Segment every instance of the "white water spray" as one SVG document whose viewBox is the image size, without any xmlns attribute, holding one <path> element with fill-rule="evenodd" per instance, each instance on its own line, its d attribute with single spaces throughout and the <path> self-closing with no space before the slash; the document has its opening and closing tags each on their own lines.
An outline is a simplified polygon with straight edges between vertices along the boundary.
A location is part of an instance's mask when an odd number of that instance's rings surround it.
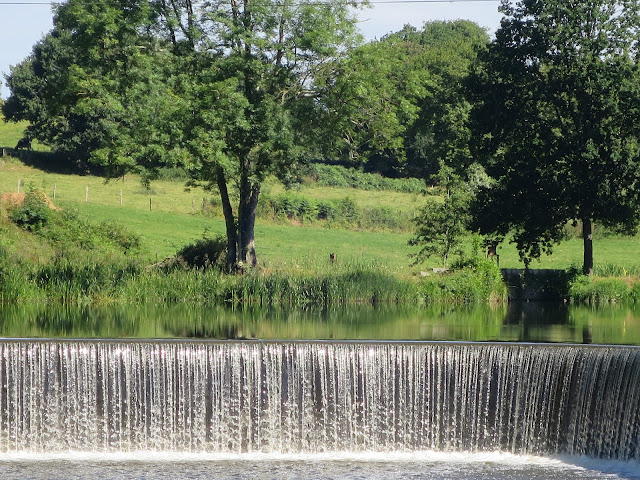
<svg viewBox="0 0 640 480">
<path fill-rule="evenodd" d="M 313 454 L 331 452 L 501 451 L 539 455 L 560 454 L 640 460 L 640 348 L 501 344 L 306 342 L 193 342 L 31 341 L 0 341 L 0 452 L 128 452 L 145 451 L 207 453 Z"/>
</svg>

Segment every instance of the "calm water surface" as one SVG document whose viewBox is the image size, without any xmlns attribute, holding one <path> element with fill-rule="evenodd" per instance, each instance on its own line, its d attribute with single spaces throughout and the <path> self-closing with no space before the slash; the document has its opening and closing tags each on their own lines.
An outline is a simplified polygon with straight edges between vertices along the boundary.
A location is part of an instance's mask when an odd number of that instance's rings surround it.
<svg viewBox="0 0 640 480">
<path fill-rule="evenodd" d="M 0 307 L 0 337 L 150 338 L 272 339 L 417 340 L 502 341 L 586 343 L 640 345 L 640 307 L 612 305 L 596 308 L 530 302 L 492 307 L 461 308 L 449 307 L 421 308 L 355 306 L 320 310 L 258 309 L 234 310 L 211 306 L 198 307 L 179 305 L 167 307 L 143 305 L 97 308 L 11 305 Z"/>
</svg>

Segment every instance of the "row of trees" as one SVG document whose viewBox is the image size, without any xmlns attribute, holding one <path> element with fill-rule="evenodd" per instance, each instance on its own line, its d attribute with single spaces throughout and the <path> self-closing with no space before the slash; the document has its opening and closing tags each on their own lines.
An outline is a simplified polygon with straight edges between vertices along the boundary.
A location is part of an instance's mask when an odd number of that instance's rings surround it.
<svg viewBox="0 0 640 480">
<path fill-rule="evenodd" d="M 639 1 L 595 0 L 591 1 L 523 0 L 516 3 L 503 0 L 499 9 L 504 15 L 495 39 L 480 54 L 466 81 L 465 96 L 472 106 L 468 120 L 471 133 L 468 144 L 472 157 L 481 162 L 490 180 L 483 183 L 455 180 L 456 171 L 446 174 L 447 195 L 443 205 L 435 205 L 422 213 L 415 242 L 423 244 L 422 255 L 433 253 L 435 244 L 444 259 L 458 241 L 461 228 L 485 234 L 488 245 L 495 246 L 507 236 L 516 244 L 522 260 L 527 264 L 562 240 L 567 223 L 581 224 L 584 247 L 583 272 L 593 273 L 593 223 L 597 222 L 623 233 L 634 234 L 640 221 L 640 7 Z"/>
<path fill-rule="evenodd" d="M 318 1 L 283 1 L 225 0 L 203 3 L 186 0 L 120 0 L 103 4 L 70 0 L 55 9 L 54 28 L 6 78 L 12 93 L 2 110 L 8 120 L 29 120 L 28 134 L 79 164 L 87 162 L 102 165 L 111 177 L 137 170 L 150 180 L 160 166 L 177 165 L 186 169 L 193 181 L 219 191 L 226 221 L 229 267 L 240 261 L 255 265 L 254 221 L 261 183 L 269 173 L 286 180 L 299 162 L 315 158 L 331 158 L 361 167 L 370 162 L 396 174 L 408 164 L 414 174 L 431 174 L 438 163 L 434 148 L 440 126 L 450 124 L 444 117 L 438 126 L 430 122 L 436 111 L 426 112 L 445 91 L 450 97 L 475 55 L 475 48 L 488 43 L 487 33 L 471 22 L 433 24 L 421 32 L 411 28 L 363 46 L 356 27 L 355 4 L 345 0 Z"/>
<path fill-rule="evenodd" d="M 591 224 L 597 220 L 631 233 L 639 223 L 640 78 L 638 74 L 638 1 L 595 1 L 525 0 L 502 3 L 503 22 L 492 43 L 483 29 L 467 21 L 428 23 L 421 30 L 410 27 L 363 45 L 356 27 L 354 9 L 361 2 L 297 0 L 218 0 L 202 3 L 189 0 L 118 0 L 104 4 L 70 0 L 56 8 L 53 31 L 34 47 L 32 55 L 12 69 L 6 80 L 12 94 L 3 107 L 6 119 L 30 121 L 28 134 L 77 162 L 99 163 L 112 177 L 135 170 L 152 179 L 159 166 L 181 165 L 195 182 L 219 191 L 226 221 L 229 269 L 239 261 L 256 265 L 254 224 L 261 183 L 271 173 L 285 181 L 295 173 L 298 162 L 327 158 L 393 175 L 410 175 L 443 182 L 448 194 L 438 221 L 425 210 L 417 242 L 435 243 L 463 227 L 482 232 L 495 242 L 511 234 L 525 262 L 551 249 L 568 221 L 580 221 L 584 228 L 586 273 L 592 270 Z M 455 229 L 433 234 L 454 215 L 457 220 Z"/>
</svg>

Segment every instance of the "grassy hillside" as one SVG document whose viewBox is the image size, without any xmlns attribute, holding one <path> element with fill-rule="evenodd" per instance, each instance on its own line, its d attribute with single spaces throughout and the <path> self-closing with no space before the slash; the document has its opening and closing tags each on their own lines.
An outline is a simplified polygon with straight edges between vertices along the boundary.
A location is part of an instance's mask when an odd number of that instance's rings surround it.
<svg viewBox="0 0 640 480">
<path fill-rule="evenodd" d="M 181 247 L 205 234 L 223 234 L 224 226 L 220 210 L 216 206 L 216 195 L 197 188 L 186 190 L 182 181 L 155 181 L 149 190 L 142 187 L 138 178 L 132 176 L 109 182 L 99 177 L 49 173 L 26 165 L 18 159 L 4 157 L 0 162 L 0 192 L 13 192 L 31 187 L 43 190 L 58 205 L 68 210 L 77 210 L 79 217 L 97 222 L 113 221 L 123 225 L 142 238 L 141 255 L 144 261 L 151 262 L 172 255 Z M 398 275 L 411 275 L 420 270 L 440 266 L 436 257 L 421 266 L 411 266 L 410 254 L 417 250 L 407 245 L 410 232 L 388 231 L 362 231 L 357 229 L 329 228 L 323 222 L 301 223 L 279 218 L 258 220 L 256 228 L 257 248 L 260 262 L 269 269 L 315 270 L 325 268 L 330 253 L 336 253 L 340 262 L 374 265 Z M 424 200 L 419 194 L 383 191 L 371 191 L 302 185 L 296 193 L 320 201 L 348 198 L 362 209 L 384 206 L 407 215 L 418 208 Z M 594 245 L 596 266 L 618 272 L 640 272 L 640 238 L 611 236 L 596 239 Z M 582 241 L 572 238 L 558 246 L 552 255 L 532 264 L 536 268 L 565 268 L 582 263 Z M 0 146 L 12 147 L 22 134 L 23 124 L 8 124 L 0 121 Z M 499 249 L 501 267 L 521 268 L 516 251 L 511 245 L 505 245 Z M 269 182 L 263 190 L 272 197 L 284 192 L 283 187 L 275 182 Z"/>
</svg>

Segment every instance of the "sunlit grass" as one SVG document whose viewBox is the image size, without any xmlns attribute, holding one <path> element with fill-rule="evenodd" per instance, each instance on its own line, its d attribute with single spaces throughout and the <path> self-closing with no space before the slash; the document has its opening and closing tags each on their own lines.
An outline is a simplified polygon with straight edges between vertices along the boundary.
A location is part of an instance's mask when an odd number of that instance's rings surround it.
<svg viewBox="0 0 640 480">
<path fill-rule="evenodd" d="M 131 175 L 107 182 L 100 177 L 48 173 L 25 165 L 17 159 L 4 157 L 0 166 L 0 192 L 16 192 L 19 185 L 22 192 L 31 186 L 42 190 L 60 206 L 70 209 L 77 209 L 80 215 L 93 221 L 114 220 L 141 236 L 143 241 L 142 257 L 149 262 L 172 255 L 181 247 L 206 233 L 212 235 L 224 234 L 224 224 L 220 210 L 208 208 L 203 212 L 202 205 L 217 194 L 197 188 L 185 189 L 183 181 L 154 181 L 148 190 L 143 187 L 138 177 Z M 393 232 L 369 232 L 323 227 L 321 223 L 307 225 L 259 220 L 256 226 L 256 239 L 259 259 L 263 267 L 274 270 L 320 271 L 330 267 L 329 254 L 336 253 L 340 263 L 360 262 L 376 265 L 394 274 L 412 275 L 441 265 L 439 258 L 431 258 L 424 265 L 412 266 L 409 255 L 418 249 L 407 245 L 410 234 Z M 415 211 L 425 202 L 422 195 L 384 191 L 367 191 L 348 188 L 314 187 L 302 185 L 298 193 L 316 200 L 339 200 L 349 197 L 361 208 L 385 206 L 403 213 Z M 594 239 L 594 258 L 596 267 L 605 266 L 607 270 L 635 275 L 640 269 L 640 237 L 612 236 Z M 582 265 L 582 240 L 572 238 L 555 247 L 553 254 L 532 263 L 533 268 L 567 268 Z M 13 147 L 22 134 L 27 123 L 5 123 L 0 118 L 0 146 Z M 498 248 L 501 268 L 522 268 L 515 246 L 506 243 Z M 270 179 L 263 188 L 265 192 L 277 196 L 285 187 Z M 42 254 L 33 248 L 35 257 Z"/>
<path fill-rule="evenodd" d="M 143 237 L 145 255 L 150 259 L 161 258 L 174 254 L 181 246 L 202 236 L 206 230 L 213 234 L 224 234 L 224 223 L 220 216 L 211 218 L 201 214 L 202 201 L 213 194 L 197 189 L 185 190 L 183 183 L 176 181 L 158 181 L 153 183 L 149 192 L 143 188 L 138 178 L 131 176 L 107 183 L 101 178 L 90 176 L 51 174 L 26 166 L 16 160 L 8 160 L 5 166 L 0 168 L 0 192 L 17 191 L 17 181 L 22 179 L 23 189 L 30 184 L 45 191 L 52 199 L 55 185 L 56 203 L 65 208 L 76 208 L 80 214 L 97 221 L 108 220 L 118 221 Z M 256 228 L 257 247 L 261 262 L 269 268 L 308 268 L 328 264 L 329 253 L 337 253 L 339 261 L 363 261 L 374 262 L 397 273 L 408 274 L 430 267 L 440 267 L 440 260 L 434 257 L 421 266 L 411 267 L 409 254 L 417 249 L 406 244 L 410 235 L 390 232 L 380 233 L 364 232 L 258 221 Z M 640 270 L 640 237 L 612 237 L 597 238 L 594 242 L 595 263 L 618 265 L 630 272 Z M 582 265 L 582 240 L 571 239 L 555 247 L 553 254 L 532 263 L 532 268 L 565 268 Z M 505 243 L 498 250 L 501 268 L 522 268 L 515 246 Z M 313 189 L 318 194 L 332 189 Z M 388 192 L 372 192 L 383 196 L 392 195 Z M 120 189 L 123 193 L 123 206 L 120 206 Z M 357 191 L 359 196 L 373 193 Z M 87 186 L 89 199 L 85 203 Z"/>
</svg>

